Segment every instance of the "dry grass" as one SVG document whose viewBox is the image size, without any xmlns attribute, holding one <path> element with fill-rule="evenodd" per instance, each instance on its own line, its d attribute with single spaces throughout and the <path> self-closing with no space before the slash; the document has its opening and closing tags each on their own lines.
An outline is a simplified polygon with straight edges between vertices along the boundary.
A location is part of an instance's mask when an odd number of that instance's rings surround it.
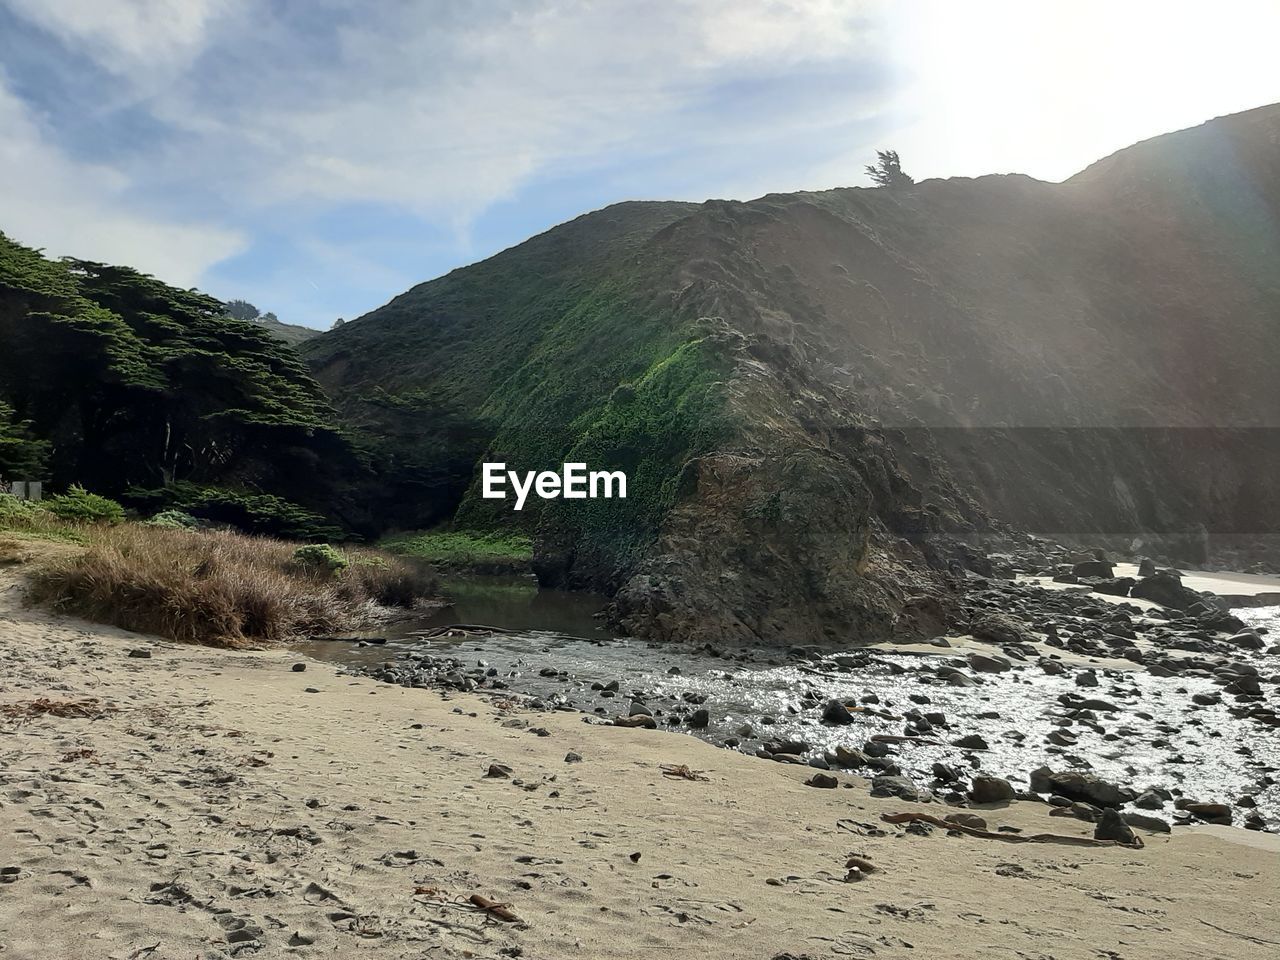
<svg viewBox="0 0 1280 960">
<path fill-rule="evenodd" d="M 132 524 L 96 529 L 89 548 L 77 556 L 58 560 L 36 572 L 32 582 L 34 600 L 96 621 L 185 642 L 234 647 L 255 643 L 274 643 L 313 633 L 328 633 L 357 627 L 372 618 L 381 606 L 409 607 L 436 593 L 436 579 L 429 569 L 408 560 L 357 548 L 345 550 L 350 566 L 336 573 L 308 570 L 294 562 L 295 543 L 222 531 L 200 532 Z"/>
</svg>

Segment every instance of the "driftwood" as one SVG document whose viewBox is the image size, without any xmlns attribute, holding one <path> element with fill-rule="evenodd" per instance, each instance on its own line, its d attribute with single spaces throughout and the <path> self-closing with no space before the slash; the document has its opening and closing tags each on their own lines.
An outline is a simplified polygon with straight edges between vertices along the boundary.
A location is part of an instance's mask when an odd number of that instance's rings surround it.
<svg viewBox="0 0 1280 960">
<path fill-rule="evenodd" d="M 468 899 L 469 903 L 483 910 L 490 915 L 505 922 L 520 922 L 520 918 L 510 909 L 510 905 L 497 902 L 489 899 L 479 894 L 472 894 Z"/>
<path fill-rule="evenodd" d="M 676 765 L 672 764 L 662 764 L 661 769 L 665 777 L 673 779 L 680 779 L 694 781 L 709 781 L 709 777 L 703 775 L 701 771 L 696 771 L 691 769 L 685 764 Z"/>
<path fill-rule="evenodd" d="M 1122 847 L 1132 849 L 1139 849 L 1143 847 L 1143 841 L 1135 835 L 1133 844 L 1121 843 L 1117 841 L 1049 834 L 1037 834 L 1029 836 L 996 833 L 944 820 L 927 814 L 915 813 L 903 813 L 893 814 L 885 813 L 880 816 L 884 822 L 895 824 L 915 822 L 923 822 L 948 830 L 955 830 L 965 834 L 981 838 L 1013 843 L 1053 843 L 1076 846 L 1095 847 Z"/>
<path fill-rule="evenodd" d="M 479 624 L 448 624 L 406 634 L 409 636 L 428 639 L 436 637 L 461 635 L 465 636 L 495 634 L 512 635 L 524 632 L 515 629 Z"/>
<path fill-rule="evenodd" d="M 431 639 L 451 637 L 478 637 L 490 635 L 503 635 L 510 636 L 528 634 L 539 634 L 562 639 L 592 643 L 599 643 L 600 639 L 564 634 L 557 631 L 549 631 L 509 628 L 478 624 L 447 624 L 419 631 L 410 632 L 407 636 L 422 639 Z"/>
</svg>

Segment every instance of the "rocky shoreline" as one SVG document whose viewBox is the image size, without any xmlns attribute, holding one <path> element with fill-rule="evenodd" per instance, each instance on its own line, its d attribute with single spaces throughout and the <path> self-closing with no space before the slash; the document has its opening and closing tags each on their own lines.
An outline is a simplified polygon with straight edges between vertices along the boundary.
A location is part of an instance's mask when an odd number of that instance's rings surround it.
<svg viewBox="0 0 1280 960">
<path fill-rule="evenodd" d="M 610 679 L 541 663 L 537 656 L 502 667 L 453 652 L 484 632 L 441 628 L 448 652 L 421 645 L 386 662 L 357 668 L 370 677 L 399 685 L 512 696 L 532 707 L 583 711 L 592 722 L 680 730 L 763 759 L 868 776 L 872 793 L 963 807 L 998 800 L 1036 801 L 1115 833 L 1115 810 L 1123 825 L 1163 833 L 1173 825 L 1213 822 L 1266 832 L 1280 829 L 1280 760 L 1249 745 L 1279 730 L 1280 645 L 1268 640 L 1266 627 L 1250 627 L 1210 596 L 1182 587 L 1176 571 L 1146 569 L 1142 578 L 1110 578 L 1110 563 L 1090 557 L 1070 567 L 1005 560 L 1003 573 L 1021 565 L 1023 580 L 970 576 L 952 629 L 923 643 L 884 644 L 838 652 L 811 646 L 780 651 L 700 647 L 688 653 L 725 666 L 721 683 L 734 684 L 753 671 L 787 670 L 797 675 L 794 695 L 777 714 L 713 716 L 724 705 L 707 689 L 674 689 L 682 667 L 673 665 L 664 685 L 634 674 Z M 1185 789 L 1183 770 L 1215 752 L 1231 751 L 1238 768 L 1207 796 Z M 1035 743 L 991 707 L 995 687 L 1007 697 L 1039 696 Z M 1142 783 L 1120 779 L 1140 772 L 1132 765 L 1110 781 L 1097 775 L 1092 750 L 1118 755 L 1141 750 L 1169 779 L 1151 780 L 1152 763 L 1144 764 Z M 901 679 L 893 692 L 827 698 L 819 681 L 846 682 L 878 676 Z M 933 703 L 936 689 L 970 692 L 945 714 Z M 648 653 L 671 652 L 671 644 L 648 644 Z M 1033 690 L 1049 678 L 1059 683 L 1052 692 Z M 1030 765 L 1025 758 L 1033 753 L 1046 762 Z M 1020 694 L 1014 683 L 1034 688 Z M 1008 748 L 997 759 L 993 746 Z"/>
</svg>

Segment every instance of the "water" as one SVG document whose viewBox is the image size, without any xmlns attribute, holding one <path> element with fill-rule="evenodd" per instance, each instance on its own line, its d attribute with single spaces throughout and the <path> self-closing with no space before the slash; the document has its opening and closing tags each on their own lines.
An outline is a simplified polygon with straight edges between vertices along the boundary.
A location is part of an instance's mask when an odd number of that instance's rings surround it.
<svg viewBox="0 0 1280 960">
<path fill-rule="evenodd" d="M 779 651 L 744 651 L 730 661 L 678 645 L 609 638 L 598 627 L 599 598 L 533 588 L 527 581 L 494 582 L 487 579 L 448 584 L 459 602 L 456 609 L 382 633 L 388 645 L 359 648 L 343 643 L 312 644 L 306 653 L 341 663 L 376 663 L 427 643 L 431 653 L 493 668 L 515 693 L 539 697 L 547 703 L 610 716 L 625 714 L 632 696 L 647 704 L 664 727 L 673 713 L 684 716 L 694 709 L 685 696 L 709 710 L 710 724 L 695 734 L 718 744 L 732 738 L 748 753 L 770 740 L 804 740 L 812 757 L 842 746 L 860 748 L 873 736 L 904 734 L 904 711 L 943 712 L 948 723 L 924 742 L 894 744 L 894 761 L 917 782 L 928 783 L 935 761 L 963 770 L 979 768 L 1025 786 L 1028 773 L 1039 766 L 1090 769 L 1102 778 L 1139 789 L 1154 785 L 1179 789 L 1190 799 L 1233 803 L 1246 794 L 1256 797 L 1259 812 L 1275 825 L 1280 819 L 1280 786 L 1263 782 L 1280 767 L 1280 731 L 1231 715 L 1234 698 L 1201 707 L 1191 697 L 1221 691 L 1208 677 L 1157 678 L 1139 670 L 1101 675 L 1099 688 L 1077 687 L 1073 672 L 1051 677 L 1034 665 L 999 675 L 984 674 L 979 688 L 945 686 L 932 671 L 949 659 L 877 652 L 870 665 L 843 669 L 828 661 L 822 671 L 782 658 Z M 852 726 L 833 727 L 820 723 L 820 710 L 801 704 L 807 694 L 821 702 L 832 698 L 863 703 L 884 714 L 860 713 Z M 1101 730 L 1067 722 L 1058 698 L 1065 694 L 1107 700 L 1122 709 L 1097 714 Z M 445 623 L 482 623 L 522 630 L 519 634 L 423 640 L 409 633 Z M 1242 619 L 1280 634 L 1280 606 L 1236 611 Z M 1253 663 L 1264 677 L 1276 670 L 1275 657 L 1243 651 L 1238 659 Z M 990 749 L 976 752 L 950 746 L 950 742 L 973 733 L 985 738 Z M 1045 737 L 1063 729 L 1079 739 L 1073 746 L 1053 746 Z M 590 688 L 619 680 L 617 697 Z M 548 666 L 564 676 L 546 677 L 539 673 Z"/>
</svg>

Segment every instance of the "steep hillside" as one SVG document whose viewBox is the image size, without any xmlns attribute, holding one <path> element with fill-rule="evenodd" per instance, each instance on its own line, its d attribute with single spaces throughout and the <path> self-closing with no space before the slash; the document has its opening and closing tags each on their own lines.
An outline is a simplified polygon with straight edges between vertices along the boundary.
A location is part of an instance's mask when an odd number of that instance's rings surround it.
<svg viewBox="0 0 1280 960">
<path fill-rule="evenodd" d="M 905 602 L 921 590 L 945 596 L 943 569 L 973 560 L 953 538 L 1004 523 L 1036 531 L 1073 533 L 1159 531 L 1277 532 L 1280 384 L 1280 107 L 1267 107 L 1138 144 L 1057 185 L 1017 176 L 927 182 L 908 189 L 850 189 L 701 204 L 622 204 L 575 220 L 485 262 L 413 289 L 372 314 L 303 346 L 349 421 L 372 437 L 386 483 L 366 497 L 370 526 L 418 525 L 456 515 L 470 524 L 519 521 L 532 527 L 543 580 L 616 590 L 618 615 L 636 634 L 769 639 L 890 631 Z M 542 503 L 518 518 L 476 497 L 474 470 L 481 459 L 500 459 L 523 471 L 576 459 L 629 471 L 632 500 Z"/>
<path fill-rule="evenodd" d="M 296 346 L 319 335 L 320 331 L 313 328 L 295 324 L 291 324 L 267 317 L 261 317 L 254 321 L 258 325 L 278 339 L 292 346 Z"/>
</svg>

